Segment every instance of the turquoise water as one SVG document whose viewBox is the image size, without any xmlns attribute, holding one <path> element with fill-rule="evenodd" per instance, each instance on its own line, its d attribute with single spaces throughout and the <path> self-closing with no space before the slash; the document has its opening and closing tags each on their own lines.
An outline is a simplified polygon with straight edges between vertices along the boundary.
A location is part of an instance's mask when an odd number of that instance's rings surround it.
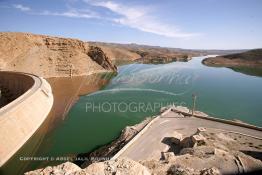
<svg viewBox="0 0 262 175">
<path fill-rule="evenodd" d="M 126 125 L 133 125 L 139 122 L 148 116 L 155 115 L 159 112 L 160 106 L 174 103 L 192 107 L 192 93 L 197 94 L 197 100 L 196 105 L 197 109 L 205 112 L 213 116 L 229 119 L 237 119 L 257 125 L 262 126 L 262 78 L 239 73 L 227 68 L 214 68 L 205 66 L 201 64 L 202 58 L 195 58 L 188 62 L 175 62 L 167 64 L 154 65 L 142 64 L 132 64 L 120 66 L 118 75 L 112 79 L 108 85 L 101 90 L 91 94 L 81 97 L 79 101 L 73 106 L 64 122 L 56 129 L 48 139 L 49 145 L 42 150 L 42 154 L 56 156 L 76 154 L 90 151 L 115 139 Z M 139 104 L 144 104 L 147 106 L 139 108 Z M 116 104 L 115 109 L 112 104 Z M 103 109 L 102 104 L 105 104 Z"/>
<path fill-rule="evenodd" d="M 83 96 L 79 100 L 71 109 L 68 115 L 53 132 L 48 134 L 41 145 L 36 156 L 68 156 L 91 151 L 100 146 L 108 143 L 119 136 L 122 129 L 128 125 L 133 125 L 141 121 L 146 117 L 158 114 L 160 107 L 171 104 L 182 105 L 189 107 L 192 105 L 192 94 L 197 95 L 196 106 L 197 110 L 205 112 L 212 116 L 229 119 L 238 119 L 255 125 L 262 126 L 262 77 L 246 75 L 242 73 L 236 72 L 228 68 L 215 68 L 202 65 L 201 60 L 205 57 L 199 57 L 187 62 L 176 62 L 156 65 L 150 64 L 129 64 L 118 67 L 118 75 L 111 80 L 102 90 Z M 31 169 L 64 162 L 63 161 L 43 162 L 33 162 L 30 167 Z"/>
</svg>

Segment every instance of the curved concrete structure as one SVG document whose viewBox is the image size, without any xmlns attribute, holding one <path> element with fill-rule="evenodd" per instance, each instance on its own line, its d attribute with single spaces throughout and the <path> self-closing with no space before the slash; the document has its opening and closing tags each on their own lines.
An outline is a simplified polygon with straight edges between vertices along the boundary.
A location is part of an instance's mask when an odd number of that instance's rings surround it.
<svg viewBox="0 0 262 175">
<path fill-rule="evenodd" d="M 53 103 L 53 96 L 51 88 L 48 82 L 42 78 L 31 74 L 22 73 L 14 72 L 4 72 L 0 71 L 0 80 L 1 88 L 7 89 L 12 93 L 11 97 L 12 101 L 6 105 L 0 108 L 0 167 L 15 154 L 24 144 L 35 132 L 41 125 L 44 121 L 48 115 L 52 107 Z"/>
</svg>

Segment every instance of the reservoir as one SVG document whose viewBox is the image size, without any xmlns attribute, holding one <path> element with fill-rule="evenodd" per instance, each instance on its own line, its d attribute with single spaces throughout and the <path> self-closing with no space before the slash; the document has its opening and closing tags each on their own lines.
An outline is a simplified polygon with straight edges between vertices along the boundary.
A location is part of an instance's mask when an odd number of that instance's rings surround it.
<svg viewBox="0 0 262 175">
<path fill-rule="evenodd" d="M 63 158 L 81 153 L 89 152 L 101 146 L 109 143 L 118 137 L 124 127 L 129 125 L 133 125 L 138 123 L 148 116 L 157 115 L 161 107 L 172 104 L 192 107 L 192 94 L 196 95 L 196 109 L 215 117 L 229 119 L 236 119 L 262 127 L 262 78 L 256 72 L 261 72 L 261 70 L 247 70 L 212 67 L 208 67 L 200 63 L 205 57 L 196 57 L 188 62 L 174 62 L 166 64 L 147 64 L 135 63 L 124 65 L 118 67 L 118 74 L 114 77 L 98 91 L 81 96 L 79 99 L 72 107 L 64 118 L 60 120 L 55 120 L 51 131 L 41 135 L 41 142 L 37 143 L 37 149 L 34 151 L 33 156 L 40 157 L 61 157 L 61 160 L 53 161 L 36 161 L 26 160 L 26 166 L 21 171 L 26 171 L 49 165 L 54 165 L 59 164 L 65 161 Z M 14 158 L 17 159 L 28 151 L 28 146 L 26 147 Z M 9 169 L 14 169 L 15 165 L 9 162 Z M 88 79 L 84 79 L 85 83 L 90 83 Z"/>
</svg>

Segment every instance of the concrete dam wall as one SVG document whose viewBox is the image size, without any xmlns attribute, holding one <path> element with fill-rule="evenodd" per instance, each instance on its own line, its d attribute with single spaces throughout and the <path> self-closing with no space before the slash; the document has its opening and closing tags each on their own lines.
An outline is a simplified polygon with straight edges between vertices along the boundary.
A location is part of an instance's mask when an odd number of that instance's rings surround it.
<svg viewBox="0 0 262 175">
<path fill-rule="evenodd" d="M 1 105 L 0 107 L 2 107 L 14 100 L 20 96 L 28 90 L 34 85 L 34 79 L 33 79 L 29 76 L 22 74 L 15 73 L 1 72 L 0 75 L 0 81 L 1 101 Z"/>
<path fill-rule="evenodd" d="M 53 96 L 51 88 L 48 82 L 42 78 L 34 75 L 24 73 L 12 72 L 4 72 L 0 71 L 0 79 L 1 101 L 5 101 L 0 109 L 0 166 L 1 166 L 14 155 L 35 132 L 41 125 L 44 121 L 48 115 L 52 107 L 53 103 Z"/>
</svg>

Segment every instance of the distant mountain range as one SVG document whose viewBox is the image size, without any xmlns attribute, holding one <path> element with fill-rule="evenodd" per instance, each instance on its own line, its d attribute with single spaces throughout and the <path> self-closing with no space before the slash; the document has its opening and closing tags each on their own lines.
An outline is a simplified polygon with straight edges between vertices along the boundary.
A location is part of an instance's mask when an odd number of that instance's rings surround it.
<svg viewBox="0 0 262 175">
<path fill-rule="evenodd" d="M 150 62 L 159 61 L 163 60 L 164 62 L 177 61 L 187 61 L 193 57 L 195 56 L 212 55 L 221 55 L 228 54 L 239 53 L 247 51 L 248 50 L 198 50 L 192 49 L 172 48 L 168 47 L 152 46 L 145 45 L 131 44 L 119 44 L 115 43 L 93 42 L 88 42 L 90 43 L 98 46 L 104 49 L 104 51 L 109 50 L 114 52 L 116 54 L 111 55 L 113 58 L 113 60 L 134 60 L 141 61 L 146 63 Z"/>
<path fill-rule="evenodd" d="M 230 54 L 242 52 L 247 50 L 199 50 L 175 48 L 168 48 L 156 46 L 150 46 L 134 44 L 123 44 L 94 42 L 86 42 L 76 39 L 65 38 L 16 32 L 0 32 L 0 70 L 18 71 L 31 73 L 45 77 L 60 77 L 72 75 L 86 75 L 92 73 L 104 71 L 116 71 L 114 64 L 117 65 L 129 62 L 158 63 L 165 63 L 175 61 L 188 61 L 194 56 Z"/>
</svg>

